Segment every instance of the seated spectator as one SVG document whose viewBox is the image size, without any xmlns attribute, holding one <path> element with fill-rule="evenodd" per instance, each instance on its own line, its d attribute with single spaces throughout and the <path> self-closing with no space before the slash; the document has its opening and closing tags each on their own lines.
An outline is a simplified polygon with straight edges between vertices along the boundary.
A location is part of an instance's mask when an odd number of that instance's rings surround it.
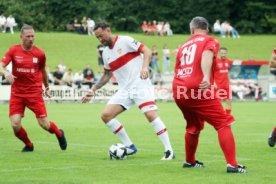
<svg viewBox="0 0 276 184">
<path fill-rule="evenodd" d="M 62 78 L 63 85 L 64 84 L 65 84 L 70 87 L 72 87 L 73 82 L 74 78 L 72 71 L 73 70 L 69 68 L 67 72 L 65 72 Z"/>
<path fill-rule="evenodd" d="M 230 25 L 230 23 L 228 23 L 228 30 L 231 34 L 232 38 L 236 39 L 234 38 L 240 38 L 240 36 L 238 32 L 235 28 Z"/>
<path fill-rule="evenodd" d="M 245 85 L 250 91 L 248 95 L 249 96 L 253 96 L 257 101 L 259 94 L 259 90 L 260 86 L 259 88 L 258 83 L 256 79 L 252 79 L 252 76 L 249 74 L 248 74 L 246 79 L 245 80 Z"/>
<path fill-rule="evenodd" d="M 78 20 L 79 19 L 74 19 L 73 25 L 74 29 L 77 33 L 82 34 L 83 33 L 82 28 L 81 22 L 80 24 Z"/>
<path fill-rule="evenodd" d="M 14 34 L 14 32 L 13 28 L 18 25 L 17 24 L 15 21 L 14 17 L 11 15 L 7 18 L 5 27 L 3 32 L 5 33 L 8 27 L 9 29 L 11 34 Z"/>
<path fill-rule="evenodd" d="M 164 33 L 168 36 L 172 36 L 173 35 L 173 31 L 171 29 L 169 22 L 166 22 L 164 26 Z"/>
<path fill-rule="evenodd" d="M 242 75 L 240 74 L 239 74 L 237 79 L 234 78 L 232 74 L 230 80 L 230 82 L 232 91 L 234 95 L 237 95 L 240 100 L 244 100 L 244 96 L 250 93 L 249 87 L 248 89 L 245 85 L 245 80 L 244 80 Z"/>
<path fill-rule="evenodd" d="M 83 82 L 84 82 L 84 78 L 82 70 L 81 70 L 75 74 L 74 77 L 74 85 L 75 83 L 78 87 L 78 89 L 80 89 Z"/>
<path fill-rule="evenodd" d="M 88 17 L 84 16 L 81 21 L 82 32 L 83 34 L 87 33 L 87 18 Z"/>
<path fill-rule="evenodd" d="M 60 72 L 59 67 L 56 67 L 56 71 L 53 73 L 54 81 L 54 85 L 62 85 L 63 84 L 62 81 L 63 74 L 64 73 Z"/>
<path fill-rule="evenodd" d="M 157 23 L 155 19 L 153 22 L 153 23 L 150 28 L 151 32 L 153 35 L 157 35 Z"/>
<path fill-rule="evenodd" d="M 160 21 L 158 21 L 157 28 L 157 33 L 158 35 L 163 36 L 164 34 L 164 23 Z"/>
<path fill-rule="evenodd" d="M 143 21 L 142 26 L 141 24 L 141 28 L 142 30 L 144 35 L 148 35 L 149 34 L 148 25 L 146 21 Z"/>
<path fill-rule="evenodd" d="M 89 17 L 88 16 L 87 23 L 87 31 L 89 36 L 94 35 L 93 29 L 94 29 L 95 24 L 94 20 L 93 20 Z"/>
<path fill-rule="evenodd" d="M 59 63 L 61 64 L 58 64 L 59 71 L 64 74 L 66 71 L 66 67 L 63 60 Z"/>
<path fill-rule="evenodd" d="M 222 38 L 225 38 L 224 32 L 221 27 L 219 19 L 218 21 L 217 19 L 213 26 L 213 29 L 215 33 L 219 33 Z"/>
<path fill-rule="evenodd" d="M 54 83 L 54 79 L 53 75 L 50 70 L 50 67 L 46 67 L 46 71 L 48 76 L 48 82 L 49 84 L 53 84 Z"/>
<path fill-rule="evenodd" d="M 4 32 L 5 31 L 6 21 L 6 17 L 3 15 L 1 15 L 0 18 L 0 31 Z"/>
<path fill-rule="evenodd" d="M 227 21 L 225 21 L 221 24 L 221 28 L 225 36 L 230 37 L 230 32 L 229 25 Z"/>
<path fill-rule="evenodd" d="M 95 76 L 92 70 L 93 69 L 88 69 L 86 73 L 86 75 L 84 75 L 84 80 L 83 84 L 86 85 L 90 86 L 89 87 L 90 89 L 95 82 Z"/>
</svg>

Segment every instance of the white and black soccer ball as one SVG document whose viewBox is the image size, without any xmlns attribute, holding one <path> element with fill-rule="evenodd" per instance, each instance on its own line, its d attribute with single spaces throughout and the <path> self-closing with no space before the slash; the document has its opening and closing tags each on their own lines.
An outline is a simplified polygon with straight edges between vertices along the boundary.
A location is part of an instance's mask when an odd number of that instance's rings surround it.
<svg viewBox="0 0 276 184">
<path fill-rule="evenodd" d="M 111 145 L 109 149 L 109 155 L 111 160 L 121 160 L 126 159 L 127 155 L 127 149 L 123 144 L 117 143 L 112 145 Z"/>
</svg>

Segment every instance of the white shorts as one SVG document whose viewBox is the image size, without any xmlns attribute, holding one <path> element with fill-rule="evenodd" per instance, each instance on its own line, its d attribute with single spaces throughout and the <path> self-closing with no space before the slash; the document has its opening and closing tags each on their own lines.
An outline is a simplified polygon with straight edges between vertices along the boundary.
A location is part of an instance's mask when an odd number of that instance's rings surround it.
<svg viewBox="0 0 276 184">
<path fill-rule="evenodd" d="M 108 104 L 117 104 L 121 105 L 126 109 L 128 110 L 129 109 L 135 104 L 140 108 L 143 113 L 153 110 L 157 110 L 157 105 L 156 107 L 154 96 L 154 92 L 153 88 L 141 88 L 135 87 L 133 88 L 128 90 L 120 89 L 117 92 L 109 101 Z"/>
</svg>

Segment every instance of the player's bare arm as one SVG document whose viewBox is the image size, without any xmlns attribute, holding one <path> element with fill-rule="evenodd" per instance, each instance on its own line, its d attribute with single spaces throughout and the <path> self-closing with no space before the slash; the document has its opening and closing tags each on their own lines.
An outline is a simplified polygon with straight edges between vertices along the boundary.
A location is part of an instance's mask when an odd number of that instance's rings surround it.
<svg viewBox="0 0 276 184">
<path fill-rule="evenodd" d="M 199 87 L 201 89 L 208 89 L 210 86 L 210 78 L 211 70 L 213 62 L 213 59 L 214 55 L 212 51 L 208 50 L 207 50 L 203 52 L 202 57 L 201 63 L 201 67 L 203 74 L 203 79 Z"/>
<path fill-rule="evenodd" d="M 149 76 L 149 72 L 148 68 L 150 60 L 151 55 L 151 51 L 145 46 L 144 46 L 141 51 L 141 54 L 142 52 L 144 56 L 143 58 L 144 62 L 143 60 L 143 64 L 140 74 L 140 78 L 143 79 L 147 79 Z"/>
<path fill-rule="evenodd" d="M 10 83 L 12 84 L 16 78 L 16 77 L 9 72 L 8 73 L 5 69 L 6 65 L 2 62 L 0 64 L 0 74 L 4 75 L 5 79 Z"/>
<path fill-rule="evenodd" d="M 44 90 L 46 97 L 51 98 L 50 93 L 50 91 L 48 81 L 48 76 L 46 71 L 44 67 L 43 69 L 41 69 L 42 74 L 43 78 L 43 83 L 45 88 L 45 92 Z"/>
<path fill-rule="evenodd" d="M 96 96 L 95 95 L 95 92 L 96 90 L 101 88 L 103 86 L 109 81 L 112 76 L 112 71 L 106 70 L 105 70 L 103 75 L 102 76 L 96 84 L 92 86 L 91 91 L 90 91 L 83 97 L 81 101 L 82 103 L 86 103 L 90 101 L 92 97 Z"/>
</svg>

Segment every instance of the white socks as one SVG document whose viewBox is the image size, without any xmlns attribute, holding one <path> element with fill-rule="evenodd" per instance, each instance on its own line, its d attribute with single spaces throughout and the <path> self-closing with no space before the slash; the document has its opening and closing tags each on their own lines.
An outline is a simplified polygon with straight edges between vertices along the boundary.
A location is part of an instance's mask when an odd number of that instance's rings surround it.
<svg viewBox="0 0 276 184">
<path fill-rule="evenodd" d="M 114 119 L 111 120 L 107 123 L 106 124 L 109 129 L 117 136 L 118 136 L 121 141 L 122 141 L 125 146 L 129 146 L 133 144 L 129 137 L 128 136 L 123 126 L 118 120 Z"/>
<path fill-rule="evenodd" d="M 166 151 L 168 150 L 173 151 L 171 145 L 168 134 L 167 129 L 162 121 L 158 116 L 154 121 L 151 122 L 151 124 L 155 132 L 163 144 L 165 148 L 165 152 Z"/>
</svg>

